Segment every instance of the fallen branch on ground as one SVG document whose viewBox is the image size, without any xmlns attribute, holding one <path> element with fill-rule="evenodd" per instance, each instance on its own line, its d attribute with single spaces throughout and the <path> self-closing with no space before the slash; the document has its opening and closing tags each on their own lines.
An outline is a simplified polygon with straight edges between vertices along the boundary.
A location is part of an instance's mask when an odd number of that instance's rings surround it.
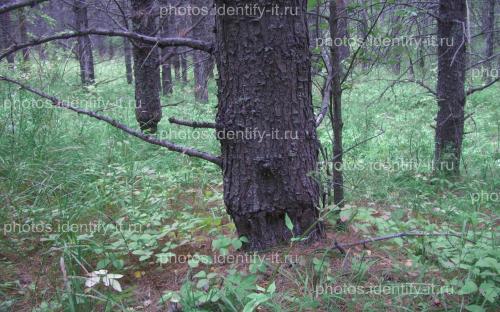
<svg viewBox="0 0 500 312">
<path fill-rule="evenodd" d="M 373 238 L 369 238 L 364 240 L 352 243 L 340 244 L 335 240 L 334 245 L 331 249 L 333 250 L 338 249 L 342 254 L 346 254 L 345 249 L 348 248 L 359 245 L 363 245 L 365 247 L 369 243 L 397 238 L 410 237 L 415 237 L 438 236 L 449 236 L 463 238 L 463 236 L 459 234 L 454 233 L 424 232 L 414 231 L 416 232 L 404 232 L 377 237 Z M 475 242 L 470 240 L 464 239 L 469 242 L 473 243 Z"/>
</svg>

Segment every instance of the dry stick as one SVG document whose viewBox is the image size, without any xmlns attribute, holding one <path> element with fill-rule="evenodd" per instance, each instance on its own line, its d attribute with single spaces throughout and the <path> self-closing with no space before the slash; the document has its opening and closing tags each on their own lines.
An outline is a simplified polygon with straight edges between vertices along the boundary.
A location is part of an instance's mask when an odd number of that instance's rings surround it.
<svg viewBox="0 0 500 312">
<path fill-rule="evenodd" d="M 213 129 L 217 128 L 215 123 L 207 122 L 191 121 L 187 120 L 181 120 L 174 117 L 172 117 L 167 120 L 171 123 L 179 125 L 186 126 L 194 128 L 208 128 Z"/>
<path fill-rule="evenodd" d="M 340 85 L 343 85 L 350 73 L 353 68 L 355 62 L 357 58 L 357 56 L 364 45 L 364 44 L 372 32 L 374 28 L 384 11 L 386 7 L 387 3 L 387 1 L 385 1 L 382 8 L 367 33 L 364 37 L 362 43 L 357 49 L 353 55 L 352 61 L 350 63 L 346 73 L 340 83 Z"/>
<path fill-rule="evenodd" d="M 325 87 L 323 92 L 324 92 L 321 109 L 316 118 L 316 127 L 320 126 L 328 110 L 329 105 L 330 101 L 330 95 L 332 87 L 333 76 L 333 71 L 331 70 L 330 69 L 327 79 Z"/>
<path fill-rule="evenodd" d="M 23 49 L 33 46 L 35 46 L 57 40 L 66 39 L 89 35 L 97 35 L 108 36 L 125 37 L 142 42 L 150 44 L 156 44 L 159 48 L 174 46 L 172 47 L 185 46 L 190 47 L 196 50 L 200 50 L 209 53 L 213 53 L 213 44 L 203 41 L 195 39 L 178 37 L 165 38 L 148 36 L 133 32 L 127 31 L 96 28 L 97 29 L 88 29 L 80 31 L 75 31 L 67 32 L 41 38 L 38 38 L 22 44 L 16 44 L 8 48 L 4 53 L 0 54 L 0 60 L 1 60 L 11 54 Z"/>
<path fill-rule="evenodd" d="M 354 145 L 346 149 L 343 153 L 344 154 L 345 154 L 351 151 L 361 145 L 367 142 L 384 134 L 386 130 L 382 129 L 381 128 L 379 133 L 362 140 Z M 338 155 L 331 160 L 334 161 L 338 156 Z"/>
<path fill-rule="evenodd" d="M 164 147 L 172 151 L 203 159 L 213 163 L 221 167 L 222 163 L 221 158 L 212 154 L 192 148 L 179 145 L 166 140 L 162 140 L 150 135 L 145 134 L 129 127 L 107 116 L 100 115 L 95 112 L 72 106 L 72 105 L 62 101 L 55 97 L 47 94 L 41 91 L 26 85 L 20 82 L 6 77 L 0 76 L 0 80 L 6 81 L 19 86 L 20 87 L 43 98 L 50 100 L 55 107 L 61 107 L 76 112 L 76 113 L 86 115 L 105 122 L 135 137 L 152 144 Z"/>
<path fill-rule="evenodd" d="M 33 6 L 40 3 L 45 2 L 50 0 L 25 0 L 23 1 L 18 1 L 14 3 L 5 5 L 0 7 L 0 14 L 1 14 L 17 9 L 27 6 Z"/>
<path fill-rule="evenodd" d="M 331 249 L 338 249 L 341 253 L 345 254 L 345 249 L 348 248 L 359 245 L 365 245 L 369 243 L 397 238 L 410 237 L 414 237 L 437 236 L 444 236 L 448 237 L 451 236 L 456 237 L 463 238 L 463 236 L 458 234 L 452 233 L 438 233 L 440 232 L 435 233 L 431 232 L 429 233 L 423 232 L 416 231 L 412 232 L 403 232 L 372 238 L 368 238 L 368 239 L 352 243 L 340 244 L 335 240 L 334 245 Z M 476 242 L 464 238 L 465 240 L 474 243 Z"/>
</svg>

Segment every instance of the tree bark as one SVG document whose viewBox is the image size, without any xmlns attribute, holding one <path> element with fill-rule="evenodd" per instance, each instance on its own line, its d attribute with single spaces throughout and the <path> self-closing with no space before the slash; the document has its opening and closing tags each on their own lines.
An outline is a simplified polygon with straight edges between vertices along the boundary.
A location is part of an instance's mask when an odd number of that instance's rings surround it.
<svg viewBox="0 0 500 312">
<path fill-rule="evenodd" d="M 133 50 L 135 82 L 136 118 L 142 130 L 147 130 L 154 133 L 157 129 L 157 124 L 160 122 L 162 115 L 160 99 L 160 86 L 159 49 L 152 45 L 135 42 Z M 155 9 L 153 0 L 131 0 L 133 30 L 138 33 L 150 36 L 155 34 L 156 30 Z"/>
<path fill-rule="evenodd" d="M 331 90 L 332 94 L 331 99 L 330 113 L 331 117 L 334 136 L 333 141 L 333 168 L 332 172 L 333 176 L 333 184 L 334 204 L 340 207 L 344 207 L 344 185 L 342 168 L 343 164 L 343 138 L 342 134 L 343 129 L 342 110 L 342 90 L 341 86 L 342 72 L 341 60 L 342 56 L 342 48 L 332 43 L 331 50 L 331 64 L 333 73 L 332 86 Z M 330 14 L 329 23 L 332 42 L 335 42 L 335 38 L 342 38 L 343 34 L 339 27 L 340 21 L 337 14 L 340 11 L 335 2 L 331 0 L 330 5 Z"/>
<path fill-rule="evenodd" d="M 81 81 L 83 85 L 88 85 L 93 84 L 95 80 L 94 67 L 94 63 L 91 40 L 89 35 L 78 37 L 77 42 L 77 53 L 80 65 L 80 73 Z M 88 21 L 87 8 L 88 4 L 82 0 L 75 0 L 73 9 L 75 14 L 75 27 L 77 31 L 88 29 Z"/>
<path fill-rule="evenodd" d="M 279 16 L 266 13 L 257 21 L 250 16 L 216 15 L 216 59 L 219 75 L 219 98 L 217 118 L 217 134 L 221 144 L 223 162 L 224 200 L 228 212 L 234 221 L 239 235 L 244 236 L 249 240 L 243 247 L 252 250 L 263 249 L 287 242 L 291 237 L 304 234 L 312 241 L 322 234 L 322 227 L 318 220 L 319 187 L 309 174 L 316 169 L 319 144 L 317 140 L 311 93 L 312 85 L 310 69 L 311 65 L 305 0 L 286 0 L 279 3 L 281 7 L 296 8 L 296 13 Z M 249 2 L 241 0 L 215 0 L 216 6 L 243 7 Z M 258 1 L 268 9 L 276 3 L 272 0 Z M 293 232 L 286 227 L 286 214 L 293 222 Z"/>
<path fill-rule="evenodd" d="M 439 15 L 437 35 L 438 45 L 438 73 L 437 90 L 439 111 L 436 119 L 435 144 L 435 154 L 434 158 L 436 169 L 442 171 L 458 173 L 459 171 L 464 131 L 464 120 L 465 92 L 464 88 L 466 61 L 466 48 L 467 40 L 464 31 L 466 27 L 466 0 L 439 0 Z"/>
</svg>

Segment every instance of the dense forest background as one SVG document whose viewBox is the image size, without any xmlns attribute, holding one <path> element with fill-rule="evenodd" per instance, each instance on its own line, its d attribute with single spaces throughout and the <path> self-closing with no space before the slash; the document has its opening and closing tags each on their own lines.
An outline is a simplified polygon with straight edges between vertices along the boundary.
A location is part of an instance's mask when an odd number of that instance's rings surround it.
<svg viewBox="0 0 500 312">
<path fill-rule="evenodd" d="M 498 311 L 500 290 L 499 212 L 500 204 L 500 46 L 499 0 L 204 0 L 0 0 L 0 311 Z"/>
</svg>

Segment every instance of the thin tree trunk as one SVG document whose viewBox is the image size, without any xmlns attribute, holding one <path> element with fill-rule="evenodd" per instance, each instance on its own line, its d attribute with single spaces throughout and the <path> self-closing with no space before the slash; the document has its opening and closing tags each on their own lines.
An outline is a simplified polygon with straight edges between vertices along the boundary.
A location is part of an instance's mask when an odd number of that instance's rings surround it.
<svg viewBox="0 0 500 312">
<path fill-rule="evenodd" d="M 95 80 L 94 67 L 94 63 L 91 40 L 89 35 L 77 37 L 78 43 L 77 52 L 80 65 L 80 73 L 82 84 L 85 85 L 93 84 Z M 75 23 L 75 27 L 78 32 L 84 29 L 88 29 L 88 23 L 87 8 L 88 4 L 84 1 L 80 0 L 75 0 L 74 3 Z"/>
<path fill-rule="evenodd" d="M 187 59 L 187 55 L 185 52 L 180 55 L 181 67 L 182 84 L 187 84 L 188 80 L 188 66 Z"/>
<path fill-rule="evenodd" d="M 248 241 L 244 246 L 248 249 L 263 249 L 289 241 L 292 236 L 307 234 L 312 241 L 321 235 L 323 229 L 318 222 L 319 187 L 309 174 L 316 169 L 319 144 L 317 138 L 312 102 L 311 65 L 305 0 L 284 0 L 281 5 L 298 9 L 297 15 L 278 16 L 267 13 L 257 22 L 250 18 L 231 15 L 216 15 L 217 30 L 216 34 L 219 98 L 217 118 L 217 132 L 221 145 L 223 164 L 224 199 L 227 210 L 234 221 L 239 235 L 247 237 Z M 246 1 L 216 0 L 216 6 L 236 7 L 245 5 Z M 286 227 L 286 214 L 293 224 L 293 232 Z M 274 4 L 273 0 L 258 2 L 268 7 Z M 246 129 L 247 137 L 241 137 Z"/>
<path fill-rule="evenodd" d="M 340 207 L 344 207 L 344 185 L 342 168 L 343 164 L 343 138 L 342 134 L 343 130 L 342 109 L 342 90 L 341 86 L 342 72 L 341 60 L 342 54 L 342 48 L 334 44 L 331 47 L 331 64 L 333 72 L 332 86 L 331 90 L 332 94 L 331 98 L 330 115 L 331 115 L 334 138 L 333 139 L 333 167 L 332 171 L 333 175 L 333 182 L 334 204 Z M 335 42 L 335 39 L 342 38 L 343 34 L 339 28 L 339 19 L 337 14 L 340 10 L 336 5 L 335 1 L 330 1 L 330 15 L 329 19 L 330 33 L 332 42 Z"/>
<path fill-rule="evenodd" d="M 162 89 L 163 95 L 167 95 L 173 93 L 172 74 L 171 67 L 170 62 L 171 61 L 167 60 L 162 64 Z M 162 49 L 162 57 L 168 54 L 170 50 L 166 49 Z"/>
<path fill-rule="evenodd" d="M 158 123 L 160 122 L 162 115 L 160 99 L 160 80 L 159 57 L 158 49 L 150 44 L 135 43 L 133 50 L 134 64 L 136 111 L 136 118 L 142 130 L 147 130 L 151 132 L 156 132 Z M 150 36 L 154 35 L 156 31 L 156 26 L 154 4 L 154 0 L 131 0 L 133 30 L 138 33 Z"/>
<path fill-rule="evenodd" d="M 115 50 L 114 48 L 114 44 L 112 38 L 109 38 L 108 41 L 108 55 L 110 60 L 114 59 Z"/>
<path fill-rule="evenodd" d="M 487 0 L 485 11 L 485 29 L 486 33 L 485 52 L 485 58 L 491 58 L 494 52 L 495 34 L 494 30 L 495 24 L 495 0 Z M 495 61 L 491 60 L 485 63 L 490 74 L 493 67 L 494 62 Z M 487 80 L 490 80 L 492 78 L 491 75 L 486 75 Z"/>
<path fill-rule="evenodd" d="M 126 70 L 127 83 L 132 85 L 133 81 L 132 58 L 132 48 L 130 42 L 128 38 L 123 38 L 124 50 L 124 58 Z"/>
<path fill-rule="evenodd" d="M 466 37 L 464 31 L 466 27 L 466 0 L 439 0 L 439 15 L 437 35 L 438 47 L 438 71 L 437 92 L 439 109 L 436 120 L 435 147 L 435 163 L 436 169 L 448 172 L 458 173 L 459 171 L 464 131 L 464 120 L 465 92 L 464 88 L 466 61 Z"/>
</svg>

